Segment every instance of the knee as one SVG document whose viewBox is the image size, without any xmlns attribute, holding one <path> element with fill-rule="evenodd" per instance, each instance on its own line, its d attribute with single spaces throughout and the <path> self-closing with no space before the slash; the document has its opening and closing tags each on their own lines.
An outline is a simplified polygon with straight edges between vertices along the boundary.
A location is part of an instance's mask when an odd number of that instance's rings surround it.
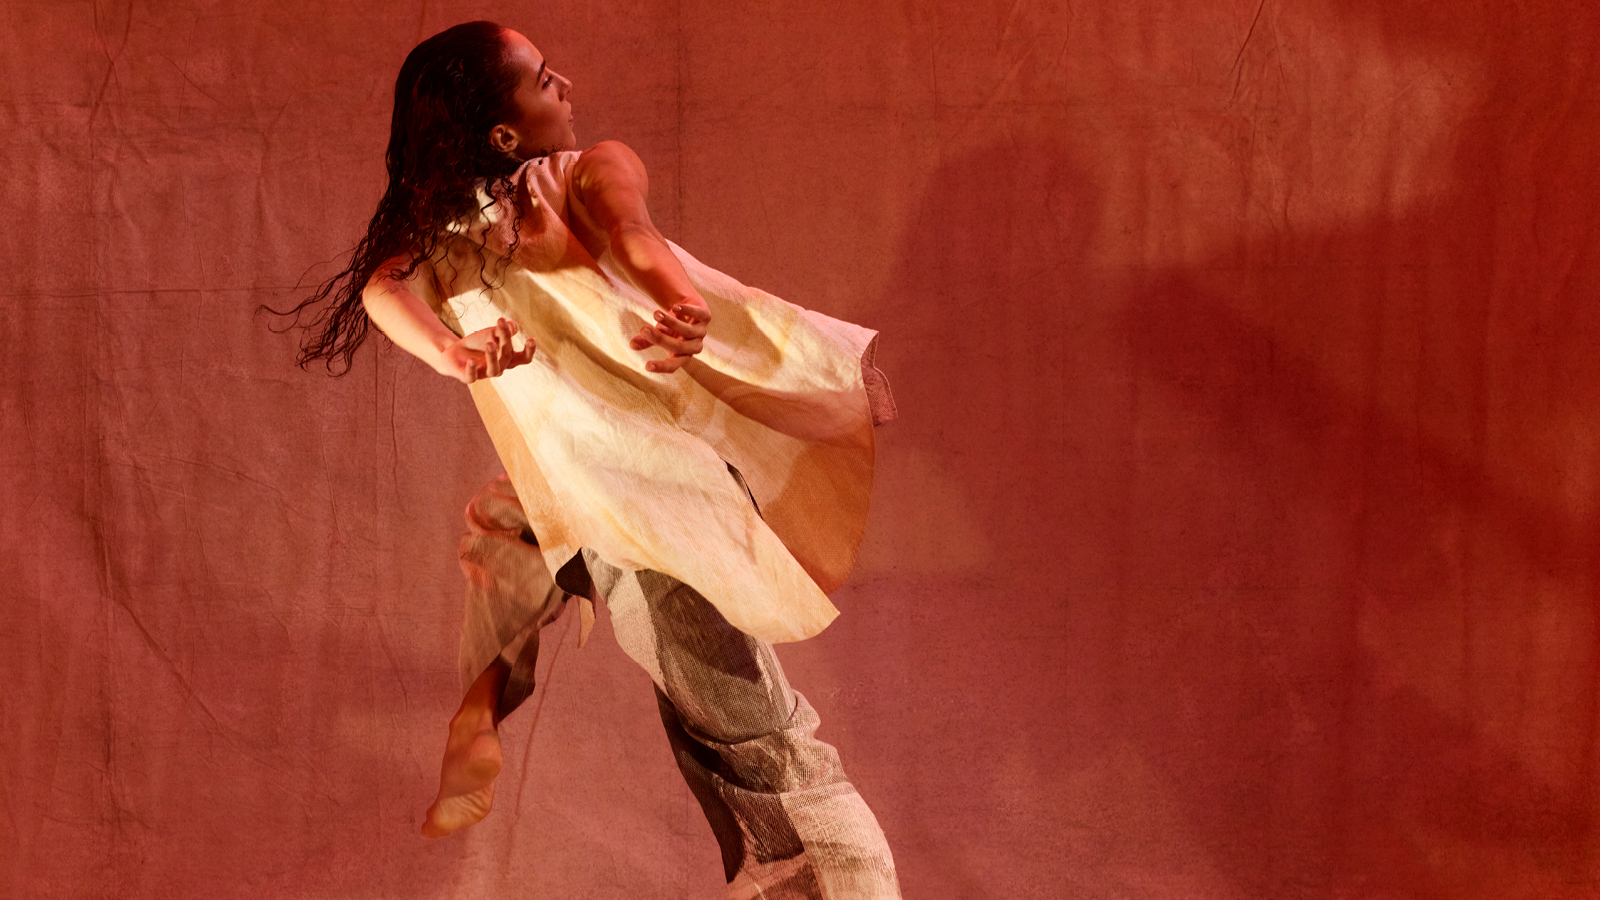
<svg viewBox="0 0 1600 900">
<path fill-rule="evenodd" d="M 464 513 L 469 537 L 481 535 L 513 536 L 526 543 L 537 545 L 537 538 L 533 533 L 526 513 L 507 475 L 502 473 L 479 490 L 468 503 Z"/>
</svg>

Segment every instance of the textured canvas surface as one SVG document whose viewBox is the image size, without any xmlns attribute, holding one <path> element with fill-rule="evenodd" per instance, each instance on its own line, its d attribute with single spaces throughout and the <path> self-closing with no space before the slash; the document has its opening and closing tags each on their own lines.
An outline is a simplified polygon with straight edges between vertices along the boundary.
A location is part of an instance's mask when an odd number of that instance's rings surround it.
<svg viewBox="0 0 1600 900">
<path fill-rule="evenodd" d="M 620 653 L 604 614 L 582 653 L 553 625 L 535 694 L 506 726 L 508 767 L 490 820 L 443 842 L 416 837 L 458 691 L 460 508 L 497 467 L 466 390 L 377 345 L 337 381 L 293 369 L 294 336 L 271 334 L 256 305 L 291 301 L 354 244 L 379 195 L 392 78 L 415 41 L 460 20 L 489 16 L 524 31 L 573 82 L 579 140 L 623 139 L 651 168 L 652 210 L 664 233 L 710 265 L 786 299 L 883 333 L 876 363 L 892 378 L 902 418 L 877 433 L 877 477 L 862 555 L 827 633 L 778 652 L 886 832 L 908 898 L 1571 898 L 1595 896 L 1600 875 L 1596 383 L 1600 124 L 1593 3 L 1388 0 L 739 4 L 58 2 L 3 2 L 0 63 L 0 347 L 0 896 L 77 898 L 276 897 L 721 896 L 718 848 L 661 735 L 650 680 Z"/>
</svg>

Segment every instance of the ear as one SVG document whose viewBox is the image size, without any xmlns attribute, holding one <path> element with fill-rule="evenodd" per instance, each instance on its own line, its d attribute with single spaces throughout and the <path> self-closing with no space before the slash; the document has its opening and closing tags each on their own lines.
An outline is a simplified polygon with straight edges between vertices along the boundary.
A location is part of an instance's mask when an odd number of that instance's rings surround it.
<svg viewBox="0 0 1600 900">
<path fill-rule="evenodd" d="M 491 145 L 497 151 L 509 154 L 514 153 L 519 143 L 517 135 L 511 128 L 504 124 L 500 124 L 491 129 L 488 137 Z"/>
</svg>

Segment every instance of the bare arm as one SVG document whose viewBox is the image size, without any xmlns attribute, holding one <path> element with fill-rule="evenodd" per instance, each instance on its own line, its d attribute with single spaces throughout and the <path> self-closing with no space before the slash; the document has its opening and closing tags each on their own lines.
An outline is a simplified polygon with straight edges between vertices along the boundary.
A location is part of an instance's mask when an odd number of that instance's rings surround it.
<svg viewBox="0 0 1600 900">
<path fill-rule="evenodd" d="M 532 339 L 526 339 L 523 350 L 514 349 L 512 337 L 519 329 L 514 322 L 501 317 L 496 325 L 459 338 L 445 327 L 431 308 L 405 282 L 380 274 L 373 277 L 362 293 L 363 305 L 371 321 L 396 344 L 440 373 L 469 384 L 480 378 L 499 376 L 505 370 L 531 361 L 535 348 Z M 379 273 L 386 273 L 402 260 L 393 260 L 379 267 Z"/>
<path fill-rule="evenodd" d="M 663 309 L 655 312 L 655 326 L 643 327 L 630 343 L 636 351 L 659 345 L 671 353 L 667 359 L 648 361 L 646 369 L 656 372 L 674 372 L 701 350 L 710 315 L 705 302 L 692 285 L 681 263 L 651 221 L 647 209 L 648 177 L 642 162 L 632 150 L 618 142 L 607 140 L 582 153 L 575 167 L 573 179 L 575 197 L 609 237 L 613 256 L 630 277 Z"/>
</svg>

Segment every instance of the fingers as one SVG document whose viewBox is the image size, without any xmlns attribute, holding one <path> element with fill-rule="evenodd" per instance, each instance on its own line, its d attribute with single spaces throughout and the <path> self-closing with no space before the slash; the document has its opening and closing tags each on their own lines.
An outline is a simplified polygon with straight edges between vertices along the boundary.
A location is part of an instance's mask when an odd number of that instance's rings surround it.
<svg viewBox="0 0 1600 900">
<path fill-rule="evenodd" d="M 501 317 L 494 325 L 475 332 L 460 342 L 463 350 L 469 351 L 469 359 L 462 364 L 460 380 L 468 384 L 477 379 L 498 377 L 506 371 L 533 361 L 536 345 L 531 338 L 525 337 L 523 349 L 517 350 L 512 337 L 521 331 L 516 322 Z M 472 345 L 480 343 L 481 349 Z"/>
<path fill-rule="evenodd" d="M 703 344 L 703 329 L 700 335 L 692 337 L 678 334 L 668 326 L 658 323 L 657 325 L 644 327 L 630 340 L 630 346 L 636 350 L 643 350 L 653 346 L 660 346 L 675 355 L 692 355 L 701 351 Z"/>
<path fill-rule="evenodd" d="M 702 329 L 711 322 L 711 314 L 706 307 L 691 303 L 680 303 L 672 308 L 673 315 L 683 322 L 698 326 Z"/>
<path fill-rule="evenodd" d="M 535 351 L 535 343 L 531 337 L 524 337 L 524 347 L 520 350 L 515 349 L 512 337 L 519 332 L 519 327 L 514 321 L 502 319 L 499 325 L 501 338 L 496 348 L 497 363 L 500 372 L 531 362 Z"/>
<path fill-rule="evenodd" d="M 711 316 L 708 310 L 701 306 L 690 304 L 678 304 L 672 308 L 670 317 L 660 311 L 655 311 L 655 319 L 659 325 L 669 328 L 685 339 L 693 339 L 703 337 L 706 333 Z"/>
<path fill-rule="evenodd" d="M 518 355 L 513 346 L 512 337 L 517 331 L 516 323 L 501 317 L 497 322 L 491 344 L 486 347 L 485 355 L 488 377 L 497 377 L 513 364 L 512 362 Z"/>
<path fill-rule="evenodd" d="M 502 373 L 500 362 L 500 351 L 501 345 L 497 325 L 496 335 L 490 337 L 486 342 L 484 350 L 484 377 L 496 377 Z"/>
<path fill-rule="evenodd" d="M 670 353 L 666 358 L 646 362 L 647 371 L 664 374 L 676 372 L 703 349 L 703 340 L 711 314 L 703 307 L 692 304 L 680 304 L 672 308 L 670 316 L 661 311 L 654 311 L 655 324 L 642 327 L 630 341 L 630 346 L 639 352 L 658 346 Z M 458 343 L 467 358 L 458 362 L 454 374 L 462 383 L 470 384 L 481 379 L 498 377 L 508 370 L 531 362 L 535 354 L 535 341 L 525 336 L 523 349 L 516 349 L 512 338 L 521 331 L 516 322 L 502 317 L 494 325 L 475 332 Z"/>
<path fill-rule="evenodd" d="M 695 335 L 683 333 L 690 330 L 688 324 L 666 316 L 662 311 L 656 310 L 653 314 L 656 323 L 653 327 L 665 335 L 680 339 L 689 339 Z"/>
<path fill-rule="evenodd" d="M 670 356 L 660 360 L 652 360 L 647 362 L 645 366 L 646 370 L 655 373 L 669 374 L 677 371 L 681 368 L 693 357 L 690 353 Z"/>
<path fill-rule="evenodd" d="M 669 374 L 677 371 L 703 349 L 703 341 L 711 318 L 709 310 L 702 305 L 687 302 L 674 305 L 668 313 L 658 310 L 653 312 L 654 325 L 644 326 L 629 342 L 634 350 L 645 350 L 655 346 L 665 349 L 671 354 L 663 359 L 647 361 L 645 369 L 654 373 Z"/>
</svg>

